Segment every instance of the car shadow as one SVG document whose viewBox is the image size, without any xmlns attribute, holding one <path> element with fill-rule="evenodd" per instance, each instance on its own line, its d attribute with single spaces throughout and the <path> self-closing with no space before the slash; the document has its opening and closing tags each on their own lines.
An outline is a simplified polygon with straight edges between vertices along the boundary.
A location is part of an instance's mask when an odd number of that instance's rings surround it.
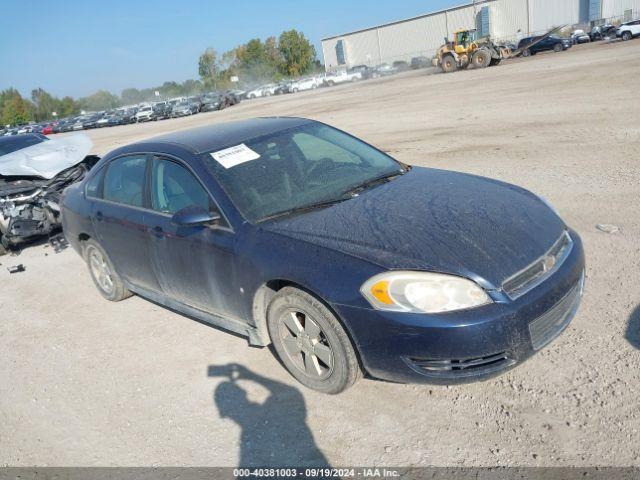
<svg viewBox="0 0 640 480">
<path fill-rule="evenodd" d="M 243 366 L 231 363 L 224 365 L 209 365 L 208 370 L 208 377 L 219 377 L 224 379 L 215 389 L 213 399 L 220 417 L 233 420 L 241 429 L 239 463 L 239 467 L 267 467 L 308 466 L 328 468 L 329 463 L 314 441 L 313 435 L 306 422 L 307 412 L 303 396 L 297 388 L 263 376 L 253 372 Z M 247 391 L 240 385 L 239 381 L 248 381 L 253 382 L 267 390 L 269 394 L 264 402 L 257 402 L 249 400 Z"/>
<path fill-rule="evenodd" d="M 638 305 L 633 311 L 630 316 L 628 321 L 626 330 L 625 335 L 626 340 L 634 347 L 640 350 L 640 305 Z"/>
</svg>

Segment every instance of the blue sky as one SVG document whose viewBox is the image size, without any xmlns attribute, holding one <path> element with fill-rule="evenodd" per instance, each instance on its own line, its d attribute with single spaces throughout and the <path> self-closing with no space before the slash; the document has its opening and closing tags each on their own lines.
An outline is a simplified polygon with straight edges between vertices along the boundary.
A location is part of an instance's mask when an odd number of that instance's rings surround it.
<svg viewBox="0 0 640 480">
<path fill-rule="evenodd" d="M 461 0 L 273 0 L 269 1 L 165 0 L 62 0 L 51 2 L 28 0 L 3 0 L 0 12 L 0 90 L 12 86 L 28 96 L 33 88 L 41 87 L 56 95 L 84 96 L 102 88 L 118 94 L 126 87 L 142 88 L 158 85 L 167 80 L 183 81 L 190 78 L 197 78 L 197 62 L 199 54 L 209 45 L 222 52 L 253 38 L 265 38 L 291 28 L 302 30 L 315 46 L 321 60 L 320 40 L 324 37 L 428 12 L 465 2 Z"/>
</svg>

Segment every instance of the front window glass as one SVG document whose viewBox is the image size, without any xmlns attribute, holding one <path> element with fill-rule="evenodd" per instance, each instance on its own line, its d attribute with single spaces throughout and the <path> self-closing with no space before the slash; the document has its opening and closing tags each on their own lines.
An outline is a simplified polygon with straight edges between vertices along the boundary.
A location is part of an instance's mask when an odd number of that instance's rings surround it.
<svg viewBox="0 0 640 480">
<path fill-rule="evenodd" d="M 146 159 L 145 155 L 132 156 L 119 158 L 113 161 L 109 164 L 105 179 L 103 190 L 103 199 L 127 205 L 139 207 L 143 207 L 143 189 L 145 181 Z"/>
<path fill-rule="evenodd" d="M 160 212 L 172 214 L 186 207 L 199 206 L 209 211 L 210 207 L 209 196 L 202 186 L 188 170 L 175 162 L 154 157 L 151 174 L 151 205 L 153 209 Z"/>
<path fill-rule="evenodd" d="M 243 142 L 250 151 L 243 150 L 237 155 L 241 162 L 220 162 L 208 153 L 203 156 L 205 162 L 241 213 L 250 221 L 257 221 L 284 211 L 339 199 L 349 190 L 369 181 L 403 171 L 402 166 L 387 155 L 361 141 L 328 126 L 317 124 L 309 124 Z"/>
</svg>

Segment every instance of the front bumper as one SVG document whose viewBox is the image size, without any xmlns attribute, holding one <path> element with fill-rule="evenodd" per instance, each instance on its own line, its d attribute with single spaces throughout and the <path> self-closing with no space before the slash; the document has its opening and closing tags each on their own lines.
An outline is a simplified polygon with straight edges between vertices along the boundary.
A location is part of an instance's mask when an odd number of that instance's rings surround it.
<svg viewBox="0 0 640 480">
<path fill-rule="evenodd" d="M 523 362 L 558 336 L 567 327 L 577 310 L 581 299 L 585 262 L 582 244 L 576 232 L 571 232 L 573 247 L 569 255 L 553 275 L 525 294 L 513 301 L 497 302 L 477 309 L 433 315 L 391 312 L 341 305 L 332 305 L 347 326 L 358 349 L 363 366 L 371 376 L 385 380 L 410 383 L 460 383 L 486 379 L 501 373 Z"/>
</svg>

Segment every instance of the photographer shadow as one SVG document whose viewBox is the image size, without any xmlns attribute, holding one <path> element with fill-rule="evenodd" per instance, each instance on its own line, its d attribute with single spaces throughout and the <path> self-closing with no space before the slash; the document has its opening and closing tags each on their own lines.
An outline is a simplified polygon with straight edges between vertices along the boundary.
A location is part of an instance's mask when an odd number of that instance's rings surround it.
<svg viewBox="0 0 640 480">
<path fill-rule="evenodd" d="M 293 467 L 310 466 L 324 468 L 330 467 L 327 460 L 315 443 L 313 436 L 306 422 L 306 408 L 303 396 L 296 388 L 257 374 L 238 364 L 230 364 L 220 366 L 210 365 L 208 369 L 208 377 L 228 377 L 216 387 L 213 398 L 221 418 L 230 418 L 240 426 L 241 430 L 239 467 Z M 267 399 L 261 403 L 250 401 L 244 388 L 238 384 L 238 380 L 251 381 L 265 388 L 269 393 Z"/>
<path fill-rule="evenodd" d="M 630 316 L 628 321 L 626 330 L 625 335 L 626 340 L 634 347 L 640 350 L 640 305 L 637 305 Z"/>
</svg>

